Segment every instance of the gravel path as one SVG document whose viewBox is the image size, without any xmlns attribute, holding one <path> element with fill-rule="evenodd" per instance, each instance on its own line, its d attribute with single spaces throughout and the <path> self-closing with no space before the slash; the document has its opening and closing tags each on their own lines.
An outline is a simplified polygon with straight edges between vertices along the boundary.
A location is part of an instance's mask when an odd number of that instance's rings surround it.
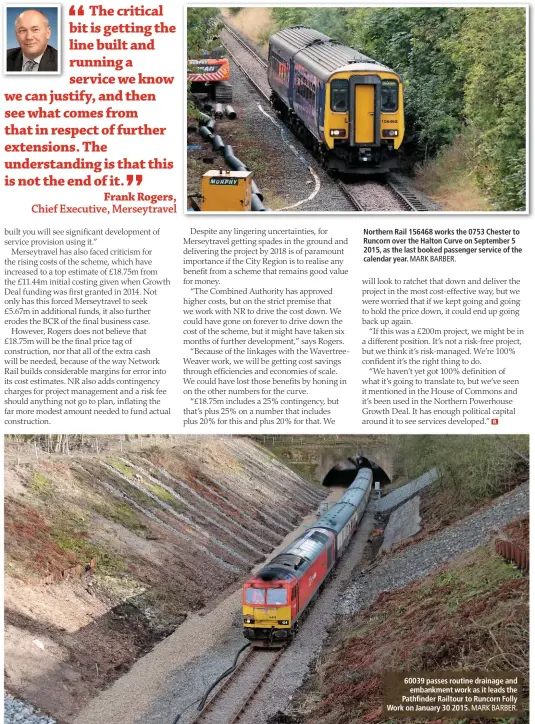
<svg viewBox="0 0 535 724">
<path fill-rule="evenodd" d="M 492 536 L 496 529 L 500 529 L 517 517 L 529 513 L 529 501 L 528 484 L 526 483 L 500 498 L 490 506 L 450 526 L 432 537 L 415 544 L 386 560 L 368 574 L 363 576 L 349 588 L 340 601 L 338 609 L 340 613 L 347 614 L 355 613 L 368 606 L 383 592 L 403 587 L 415 580 L 420 579 L 457 556 L 481 546 Z"/>
<path fill-rule="evenodd" d="M 4 694 L 4 724 L 56 724 L 56 720 L 51 717 L 39 713 L 33 707 L 14 697 L 8 694 Z"/>
</svg>

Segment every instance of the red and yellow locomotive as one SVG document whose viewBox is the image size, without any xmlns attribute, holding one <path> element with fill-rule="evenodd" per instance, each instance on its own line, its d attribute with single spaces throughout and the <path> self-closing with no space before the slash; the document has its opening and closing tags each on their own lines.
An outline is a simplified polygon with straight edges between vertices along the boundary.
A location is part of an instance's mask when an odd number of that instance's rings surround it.
<svg viewBox="0 0 535 724">
<path fill-rule="evenodd" d="M 325 580 L 342 554 L 363 515 L 370 494 L 373 475 L 371 469 L 366 468 L 359 471 L 356 479 L 342 498 L 308 530 L 268 563 L 244 584 L 242 596 L 244 635 L 255 646 L 281 646 L 292 640 L 298 629 L 300 621 Z"/>
<path fill-rule="evenodd" d="M 274 645 L 291 640 L 296 632 L 301 615 L 317 593 L 319 588 L 333 567 L 335 560 L 335 536 L 330 530 L 319 530 L 315 528 L 297 539 L 286 549 L 260 570 L 257 576 L 248 580 L 243 589 L 243 601 L 244 633 L 246 637 L 254 641 L 254 645 Z"/>
</svg>

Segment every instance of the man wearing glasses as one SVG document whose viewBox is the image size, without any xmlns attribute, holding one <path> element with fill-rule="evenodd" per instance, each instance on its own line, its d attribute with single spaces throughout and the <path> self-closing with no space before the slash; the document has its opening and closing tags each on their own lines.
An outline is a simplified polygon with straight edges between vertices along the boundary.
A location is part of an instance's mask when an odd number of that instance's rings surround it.
<svg viewBox="0 0 535 724">
<path fill-rule="evenodd" d="M 26 10 L 17 17 L 15 24 L 15 32 L 20 47 L 7 50 L 6 71 L 11 72 L 15 71 L 26 72 L 53 72 L 58 70 L 58 51 L 47 43 L 51 34 L 50 26 L 46 16 L 38 10 Z"/>
</svg>

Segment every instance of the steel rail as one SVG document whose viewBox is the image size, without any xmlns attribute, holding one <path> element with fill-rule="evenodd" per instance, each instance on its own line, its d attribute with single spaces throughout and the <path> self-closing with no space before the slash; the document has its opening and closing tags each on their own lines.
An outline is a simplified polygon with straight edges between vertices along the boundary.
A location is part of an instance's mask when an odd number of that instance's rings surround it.
<svg viewBox="0 0 535 724">
<path fill-rule="evenodd" d="M 235 724 L 242 716 L 250 705 L 257 694 L 262 687 L 285 650 L 285 648 L 281 648 L 273 658 L 270 664 L 264 673 L 238 711 L 234 715 L 229 724 Z"/>
<path fill-rule="evenodd" d="M 234 670 L 226 679 L 223 684 L 219 687 L 208 701 L 202 711 L 197 714 L 190 724 L 201 724 L 216 708 L 217 702 L 225 690 L 229 687 L 231 683 L 235 683 L 240 672 L 243 668 L 246 662 L 250 660 L 257 650 L 251 647 L 246 653 Z M 272 658 L 266 669 L 259 679 L 257 680 L 238 710 L 229 715 L 228 724 L 235 724 L 243 715 L 267 679 L 269 675 L 284 652 L 285 648 L 281 648 Z M 262 649 L 262 656 L 266 654 L 265 649 Z"/>
<path fill-rule="evenodd" d="M 228 54 L 232 59 L 234 63 L 238 66 L 240 70 L 265 100 L 270 101 L 269 97 L 260 86 L 249 73 L 245 70 L 244 66 L 240 63 L 236 56 L 225 46 L 226 50 Z M 251 55 L 258 60 L 257 56 L 251 51 Z"/>
<path fill-rule="evenodd" d="M 189 724 L 197 724 L 197 722 L 201 722 L 205 717 L 213 708 L 214 704 L 221 694 L 229 686 L 230 682 L 234 680 L 236 675 L 245 663 L 253 654 L 253 648 L 249 648 L 245 653 L 240 662 L 236 666 L 233 672 L 231 672 L 220 687 L 216 689 L 203 708 Z"/>
<path fill-rule="evenodd" d="M 227 32 L 255 58 L 263 67 L 267 69 L 268 65 L 267 61 L 256 51 L 252 48 L 238 35 L 234 29 L 223 20 L 222 22 L 224 27 Z"/>
<path fill-rule="evenodd" d="M 342 182 L 339 179 L 337 183 L 342 192 L 354 207 L 356 212 L 362 212 L 365 210 L 356 197 L 352 193 L 349 186 Z"/>
<path fill-rule="evenodd" d="M 426 212 L 434 210 L 428 206 L 408 187 L 398 179 L 394 178 L 389 178 L 386 183 L 387 187 L 392 190 L 405 206 L 409 212 Z"/>
</svg>

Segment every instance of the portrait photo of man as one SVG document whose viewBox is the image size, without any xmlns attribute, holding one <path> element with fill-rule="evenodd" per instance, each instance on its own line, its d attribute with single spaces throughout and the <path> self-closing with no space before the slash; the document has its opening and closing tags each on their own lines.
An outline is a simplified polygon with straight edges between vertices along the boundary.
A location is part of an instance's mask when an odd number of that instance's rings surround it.
<svg viewBox="0 0 535 724">
<path fill-rule="evenodd" d="M 6 10 L 6 44 L 5 73 L 58 73 L 60 69 L 60 55 L 58 51 L 59 33 L 59 6 L 42 6 L 35 8 L 8 6 Z"/>
</svg>

